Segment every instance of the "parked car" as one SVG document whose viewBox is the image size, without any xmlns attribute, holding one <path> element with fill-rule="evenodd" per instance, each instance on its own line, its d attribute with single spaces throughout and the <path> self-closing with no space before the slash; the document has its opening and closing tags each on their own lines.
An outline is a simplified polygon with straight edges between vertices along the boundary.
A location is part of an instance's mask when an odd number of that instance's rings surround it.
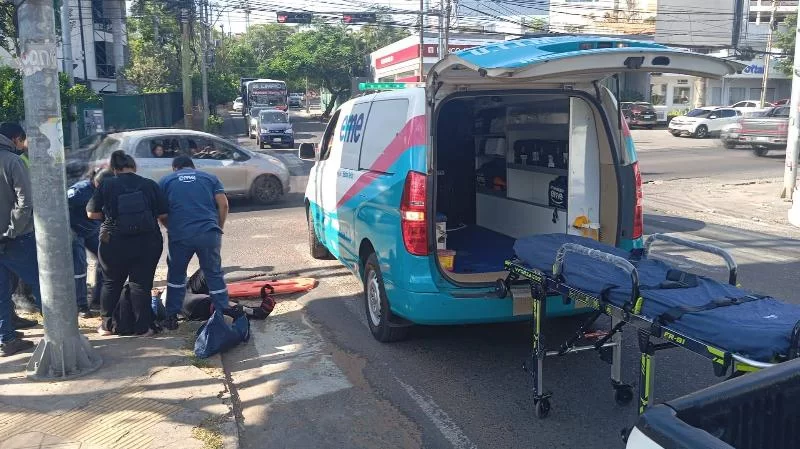
<svg viewBox="0 0 800 449">
<path fill-rule="evenodd" d="M 232 110 L 235 111 L 242 111 L 243 107 L 243 102 L 242 97 L 238 97 L 233 101 Z"/>
<path fill-rule="evenodd" d="M 737 122 L 743 116 L 740 111 L 731 108 L 703 107 L 692 110 L 684 116 L 678 116 L 671 120 L 668 126 L 669 132 L 675 136 L 679 136 L 685 134 L 698 138 L 704 138 L 714 135 L 719 135 L 724 127 Z"/>
<path fill-rule="evenodd" d="M 773 103 L 774 106 L 782 106 L 789 105 L 791 101 L 791 99 L 782 99 Z"/>
<path fill-rule="evenodd" d="M 627 122 L 630 127 L 645 127 L 648 129 L 652 129 L 657 123 L 657 114 L 655 109 L 651 103 L 643 102 L 621 102 L 620 107 Z"/>
<path fill-rule="evenodd" d="M 288 113 L 276 110 L 261 110 L 258 116 L 257 144 L 262 150 L 267 144 L 274 148 L 275 147 L 283 146 L 289 148 L 294 148 L 294 136 L 291 121 Z"/>
<path fill-rule="evenodd" d="M 190 155 L 198 169 L 212 173 L 220 179 L 228 196 L 235 197 L 244 197 L 260 204 L 268 204 L 276 201 L 289 191 L 289 172 L 285 164 L 275 157 L 249 151 L 219 137 L 198 131 L 167 128 L 156 128 L 152 129 L 125 131 L 109 134 L 92 147 L 88 170 L 108 166 L 109 157 L 112 152 L 120 149 L 136 158 L 138 174 L 157 181 L 172 171 L 171 162 L 176 155 Z M 159 145 L 164 151 L 161 157 L 156 156 L 153 151 Z"/>
<path fill-rule="evenodd" d="M 790 107 L 786 106 L 781 106 L 772 108 L 762 115 L 744 118 L 741 122 L 741 130 L 739 136 L 739 142 L 750 145 L 757 156 L 766 156 L 770 150 L 785 150 L 787 145 Z"/>
<path fill-rule="evenodd" d="M 760 100 L 750 100 L 746 101 L 741 101 L 734 104 L 729 107 L 741 112 L 743 116 L 749 116 L 755 113 L 762 112 L 775 106 L 771 103 L 765 102 L 765 107 L 762 108 L 760 105 Z"/>
<path fill-rule="evenodd" d="M 628 249 L 642 246 L 643 226 L 641 175 L 632 139 L 622 137 L 628 131 L 613 93 L 599 82 L 624 67 L 643 73 L 662 71 L 666 60 L 670 72 L 718 78 L 741 69 L 738 63 L 646 42 L 582 35 L 521 39 L 518 45 L 497 44 L 449 54 L 431 67 L 426 87 L 404 85 L 399 89 L 353 98 L 334 111 L 319 144 L 304 143 L 299 146 L 299 158 L 313 162 L 305 194 L 309 252 L 313 258 L 336 258 L 364 283 L 363 310 L 372 336 L 383 343 L 403 339 L 413 324 L 435 325 L 516 321 L 531 316 L 530 289 L 520 289 L 500 299 L 495 292 L 496 280 L 505 278 L 504 261 L 513 256 L 515 239 L 539 234 L 570 233 L 578 216 L 603 230 L 598 237 L 608 244 Z M 544 308 L 547 316 L 584 314 L 588 309 L 551 295 Z M 553 85 L 570 85 L 570 89 L 553 90 Z"/>
<path fill-rule="evenodd" d="M 741 128 L 741 122 L 737 122 L 732 124 L 724 126 L 720 132 L 720 140 L 724 148 L 728 149 L 732 149 L 736 148 L 739 144 L 739 139 Z"/>
</svg>

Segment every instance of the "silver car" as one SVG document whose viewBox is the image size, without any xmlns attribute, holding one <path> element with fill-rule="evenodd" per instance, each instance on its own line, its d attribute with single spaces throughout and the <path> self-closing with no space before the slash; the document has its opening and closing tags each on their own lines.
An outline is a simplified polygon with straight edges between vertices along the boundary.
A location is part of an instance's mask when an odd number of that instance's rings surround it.
<svg viewBox="0 0 800 449">
<path fill-rule="evenodd" d="M 172 171 L 171 164 L 172 158 L 179 155 L 187 155 L 191 156 L 197 169 L 212 173 L 220 179 L 229 197 L 245 197 L 261 204 L 268 204 L 276 201 L 290 190 L 290 174 L 285 164 L 275 157 L 249 151 L 219 137 L 202 132 L 180 129 L 162 128 L 160 129 L 132 130 L 109 134 L 91 148 L 88 166 L 89 170 L 108 166 L 109 157 L 112 152 L 120 149 L 135 157 L 137 164 L 137 173 L 145 177 L 158 181 Z"/>
</svg>

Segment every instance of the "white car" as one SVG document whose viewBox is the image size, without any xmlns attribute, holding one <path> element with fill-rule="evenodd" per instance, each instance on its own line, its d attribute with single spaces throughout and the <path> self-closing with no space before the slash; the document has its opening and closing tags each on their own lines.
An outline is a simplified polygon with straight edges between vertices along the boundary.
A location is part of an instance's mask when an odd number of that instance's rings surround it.
<svg viewBox="0 0 800 449">
<path fill-rule="evenodd" d="M 742 116 L 741 112 L 731 108 L 703 107 L 692 110 L 685 115 L 676 117 L 670 121 L 668 128 L 669 132 L 675 136 L 679 136 L 685 134 L 698 138 L 705 138 L 712 135 L 719 135 L 725 126 L 737 123 Z"/>
<path fill-rule="evenodd" d="M 222 138 L 209 134 L 192 130 L 165 128 L 153 128 L 140 130 L 123 131 L 106 135 L 89 149 L 88 171 L 108 167 L 110 153 L 120 149 L 135 157 L 137 165 L 137 173 L 158 182 L 161 178 L 172 172 L 171 163 L 174 156 L 187 155 L 193 159 L 196 168 L 216 175 L 222 183 L 228 197 L 243 197 L 260 204 L 271 204 L 290 191 L 290 174 L 285 164 L 275 157 L 246 150 Z"/>
<path fill-rule="evenodd" d="M 762 112 L 768 110 L 775 106 L 769 102 L 765 102 L 765 108 L 760 107 L 760 101 L 749 100 L 747 101 L 741 101 L 734 104 L 729 107 L 735 109 L 743 114 L 743 116 L 749 116 L 755 113 Z"/>
<path fill-rule="evenodd" d="M 243 107 L 243 104 L 242 97 L 238 97 L 233 101 L 232 110 L 235 111 L 242 111 Z"/>
</svg>

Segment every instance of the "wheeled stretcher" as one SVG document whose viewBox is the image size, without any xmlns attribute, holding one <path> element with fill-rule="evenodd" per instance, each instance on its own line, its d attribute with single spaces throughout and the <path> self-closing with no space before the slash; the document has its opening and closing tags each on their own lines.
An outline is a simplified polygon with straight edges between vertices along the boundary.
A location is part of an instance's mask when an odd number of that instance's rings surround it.
<svg viewBox="0 0 800 449">
<path fill-rule="evenodd" d="M 737 285 L 737 265 L 729 253 L 717 247 L 662 234 L 650 235 L 642 250 L 626 251 L 587 238 L 562 234 L 547 234 L 518 239 L 514 247 L 516 257 L 505 262 L 508 277 L 498 280 L 496 290 L 500 298 L 516 292 L 532 296 L 533 344 L 531 359 L 533 366 L 526 364 L 534 379 L 533 391 L 537 417 L 544 418 L 549 414 L 551 394 L 544 391 L 543 368 L 545 358 L 590 350 L 599 350 L 602 359 L 611 364 L 611 379 L 616 401 L 624 405 L 633 399 L 633 388 L 621 381 L 621 331 L 626 324 L 636 328 L 640 352 L 639 413 L 643 413 L 653 393 L 655 353 L 663 349 L 682 347 L 710 360 L 717 376 L 736 375 L 765 368 L 789 359 L 800 357 L 800 306 L 742 290 Z M 665 241 L 722 257 L 728 266 L 728 284 L 674 269 L 661 261 L 649 258 L 652 246 L 656 241 Z M 571 337 L 557 348 L 548 350 L 542 336 L 547 296 L 560 295 L 566 303 L 573 301 L 593 311 Z M 611 329 L 591 344 L 578 345 L 594 322 L 603 314 L 611 317 Z"/>
</svg>

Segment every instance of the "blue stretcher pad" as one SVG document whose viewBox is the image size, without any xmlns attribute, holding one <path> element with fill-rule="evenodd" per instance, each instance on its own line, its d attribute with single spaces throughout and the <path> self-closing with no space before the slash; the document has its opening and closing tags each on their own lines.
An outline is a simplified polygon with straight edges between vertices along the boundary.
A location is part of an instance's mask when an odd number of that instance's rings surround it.
<svg viewBox="0 0 800 449">
<path fill-rule="evenodd" d="M 752 301 L 701 311 L 685 313 L 678 319 L 668 324 L 669 328 L 706 343 L 757 361 L 770 362 L 790 351 L 792 330 L 800 319 L 800 306 L 788 303 L 766 296 Z M 566 243 L 573 243 L 624 258 L 636 267 L 639 275 L 640 293 L 643 300 L 640 314 L 652 321 L 673 307 L 696 307 L 727 298 L 741 298 L 753 293 L 700 275 L 697 287 L 666 289 L 657 288 L 666 279 L 667 271 L 672 268 L 661 261 L 644 258 L 638 260 L 629 252 L 587 238 L 562 234 L 547 234 L 518 239 L 514 246 L 515 255 L 530 267 L 540 270 L 549 276 L 553 276 L 553 265 L 559 248 Z M 619 307 L 630 301 L 632 290 L 630 275 L 613 265 L 603 263 L 584 255 L 566 252 L 562 271 L 563 283 L 598 298 L 605 289 L 608 301 Z"/>
</svg>

